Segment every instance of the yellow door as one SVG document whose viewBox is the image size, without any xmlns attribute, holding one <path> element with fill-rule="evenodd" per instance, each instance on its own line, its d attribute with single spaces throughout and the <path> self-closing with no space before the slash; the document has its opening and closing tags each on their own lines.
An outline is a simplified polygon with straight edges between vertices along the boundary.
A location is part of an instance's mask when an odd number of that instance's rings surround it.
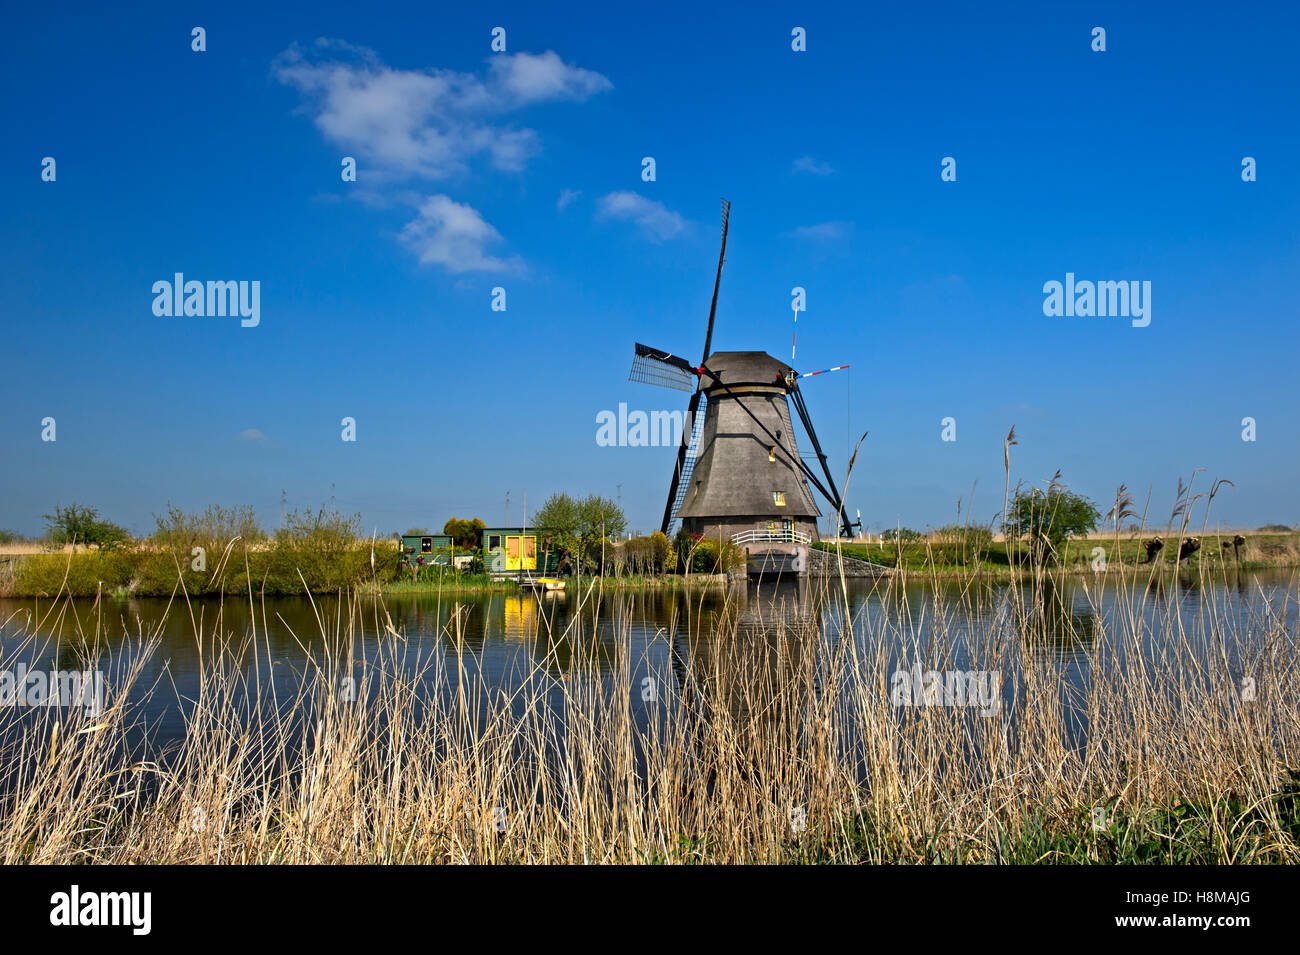
<svg viewBox="0 0 1300 955">
<path fill-rule="evenodd" d="M 505 537 L 506 563 L 506 571 L 536 570 L 536 537 L 531 535 L 527 536 L 516 535 Z"/>
</svg>

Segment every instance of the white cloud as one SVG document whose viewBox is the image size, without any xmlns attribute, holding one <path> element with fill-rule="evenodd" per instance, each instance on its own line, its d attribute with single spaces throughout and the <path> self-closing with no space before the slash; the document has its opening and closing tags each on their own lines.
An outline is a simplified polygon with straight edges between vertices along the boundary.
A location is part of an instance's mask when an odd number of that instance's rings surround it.
<svg viewBox="0 0 1300 955">
<path fill-rule="evenodd" d="M 505 56 L 497 55 L 490 58 L 491 86 L 501 95 L 509 98 L 517 105 L 548 100 L 569 100 L 582 101 L 597 93 L 612 89 L 612 83 L 601 74 L 565 64 L 555 52 L 547 51 L 541 54 L 519 53 Z"/>
<path fill-rule="evenodd" d="M 337 40 L 319 39 L 305 50 L 295 44 L 278 56 L 272 65 L 273 76 L 300 93 L 303 107 L 325 139 L 360 160 L 359 182 L 348 191 L 352 197 L 378 207 L 403 204 L 415 207 L 419 213 L 399 234 L 424 263 L 442 265 L 452 272 L 522 270 L 521 259 L 487 254 L 486 249 L 504 239 L 474 208 L 443 195 L 425 196 L 408 187 L 411 179 L 440 180 L 465 173 L 477 161 L 499 170 L 518 173 L 540 149 L 540 138 L 533 129 L 511 125 L 503 115 L 536 103 L 559 101 L 580 102 L 613 86 L 602 74 L 567 64 L 554 52 L 492 55 L 482 74 L 441 69 L 399 69 L 385 65 L 373 51 Z M 578 195 L 565 190 L 559 209 Z"/>
<path fill-rule="evenodd" d="M 237 436 L 237 440 L 241 441 L 252 442 L 262 447 L 269 447 L 273 446 L 273 442 L 261 431 L 255 428 L 248 428 L 240 432 Z"/>
<path fill-rule="evenodd" d="M 634 222 L 651 241 L 660 242 L 677 236 L 686 229 L 686 222 L 679 214 L 668 209 L 661 203 L 628 191 L 619 191 L 605 195 L 600 201 L 598 217 Z"/>
<path fill-rule="evenodd" d="M 294 44 L 273 63 L 273 75 L 302 94 L 305 109 L 326 139 L 358 156 L 371 174 L 439 179 L 464 172 L 473 158 L 484 157 L 497 169 L 518 172 L 539 149 L 539 137 L 533 129 L 517 128 L 501 121 L 501 115 L 531 104 L 548 101 L 581 101 L 613 86 L 602 74 L 565 64 L 555 52 L 493 55 L 485 76 L 442 69 L 405 70 L 386 66 L 373 51 L 332 40 L 319 40 L 306 51 Z"/>
<path fill-rule="evenodd" d="M 788 234 L 796 238 L 816 240 L 832 240 L 844 238 L 853 232 L 853 223 L 844 221 L 829 221 L 813 225 L 798 227 Z"/>
<path fill-rule="evenodd" d="M 808 154 L 796 159 L 793 164 L 793 172 L 806 172 L 814 175 L 825 176 L 833 174 L 835 170 L 830 164 L 818 161 Z"/>
<path fill-rule="evenodd" d="M 557 201 L 557 209 L 562 211 L 581 195 L 581 190 L 574 190 L 565 188 Z"/>
<path fill-rule="evenodd" d="M 405 226 L 400 235 L 401 239 L 416 252 L 422 264 L 438 264 L 453 273 L 476 271 L 520 271 L 523 263 L 516 257 L 501 258 L 487 254 L 485 247 L 504 241 L 499 232 L 482 218 L 479 212 L 467 204 L 458 203 L 444 194 L 428 197 L 421 205 L 417 217 Z"/>
</svg>

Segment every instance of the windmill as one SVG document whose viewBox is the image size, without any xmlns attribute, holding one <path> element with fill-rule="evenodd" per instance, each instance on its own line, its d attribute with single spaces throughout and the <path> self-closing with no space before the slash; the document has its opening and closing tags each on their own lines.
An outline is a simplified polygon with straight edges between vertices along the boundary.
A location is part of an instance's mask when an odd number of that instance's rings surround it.
<svg viewBox="0 0 1300 955">
<path fill-rule="evenodd" d="M 730 202 L 723 200 L 721 247 L 702 356 L 697 366 L 673 353 L 637 343 L 629 380 L 690 392 L 686 421 L 660 528 L 666 535 L 675 519 L 681 518 L 684 528 L 711 538 L 728 537 L 748 551 L 751 571 L 805 571 L 807 545 L 817 536 L 816 521 L 821 514 L 811 491 L 814 487 L 832 508 L 839 529 L 852 527 L 800 392 L 799 379 L 845 369 L 847 364 L 801 376 L 790 366 L 761 351 L 712 351 L 712 338 L 729 223 Z M 792 404 L 821 467 L 821 478 L 801 459 L 792 422 Z"/>
</svg>

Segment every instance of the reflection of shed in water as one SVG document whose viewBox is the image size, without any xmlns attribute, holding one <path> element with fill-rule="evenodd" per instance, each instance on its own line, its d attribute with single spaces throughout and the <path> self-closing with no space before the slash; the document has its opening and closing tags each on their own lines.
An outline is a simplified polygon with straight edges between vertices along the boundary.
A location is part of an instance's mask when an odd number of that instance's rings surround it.
<svg viewBox="0 0 1300 955">
<path fill-rule="evenodd" d="M 504 600 L 504 618 L 503 635 L 505 639 L 532 642 L 536 641 L 538 626 L 538 599 L 530 593 L 519 595 L 505 595 Z"/>
</svg>

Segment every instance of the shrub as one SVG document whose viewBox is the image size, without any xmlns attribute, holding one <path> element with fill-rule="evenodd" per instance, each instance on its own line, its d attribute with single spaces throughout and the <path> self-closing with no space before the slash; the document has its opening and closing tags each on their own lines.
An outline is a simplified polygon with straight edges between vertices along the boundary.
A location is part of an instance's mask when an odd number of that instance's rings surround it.
<svg viewBox="0 0 1300 955">
<path fill-rule="evenodd" d="M 14 573 L 13 590 L 18 595 L 54 597 L 64 589 L 76 596 L 91 596 L 101 592 L 110 593 L 128 591 L 133 580 L 136 558 L 130 551 L 89 551 L 73 554 L 34 554 L 17 561 Z"/>
<path fill-rule="evenodd" d="M 691 573 L 708 574 L 725 573 L 743 566 L 747 559 L 744 549 L 728 540 L 723 540 L 720 547 L 716 539 L 699 537 L 695 535 L 690 535 L 693 539 L 689 551 Z"/>
<path fill-rule="evenodd" d="M 263 580 L 266 593 L 302 593 L 304 581 L 310 592 L 328 592 L 344 588 L 371 574 L 369 541 L 361 539 L 361 521 L 359 515 L 348 516 L 322 508 L 319 512 L 295 511 L 288 513 L 272 540 Z M 254 580 L 255 590 L 264 589 Z"/>
<path fill-rule="evenodd" d="M 647 575 L 663 573 L 667 565 L 670 546 L 666 535 L 660 532 L 655 532 L 649 536 L 632 538 L 628 540 L 618 542 L 615 548 L 615 562 L 620 570 L 625 569 L 630 573 Z"/>
</svg>

